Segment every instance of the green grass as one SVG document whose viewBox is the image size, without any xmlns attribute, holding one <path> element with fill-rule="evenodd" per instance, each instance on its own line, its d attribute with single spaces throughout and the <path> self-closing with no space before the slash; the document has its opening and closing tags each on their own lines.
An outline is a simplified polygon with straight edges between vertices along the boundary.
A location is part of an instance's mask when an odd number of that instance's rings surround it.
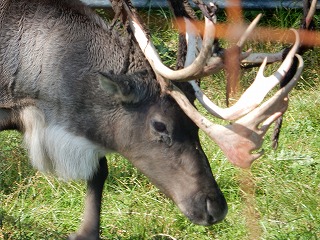
<svg viewBox="0 0 320 240">
<path fill-rule="evenodd" d="M 320 49 L 315 49 L 304 56 L 306 67 L 301 80 L 291 94 L 289 109 L 284 116 L 284 121 L 279 148 L 275 151 L 270 148 L 270 132 L 266 137 L 264 145 L 265 155 L 254 163 L 250 171 L 234 167 L 227 161 L 219 148 L 201 132 L 200 136 L 203 147 L 210 161 L 214 175 L 228 202 L 229 210 L 227 217 L 222 223 L 209 227 L 198 226 L 191 223 L 179 212 L 175 205 L 162 194 L 140 173 L 126 160 L 116 154 L 108 156 L 110 173 L 105 187 L 102 212 L 101 235 L 104 239 L 223 239 L 293 239 L 320 239 L 320 83 Z M 64 239 L 70 233 L 76 230 L 81 221 L 85 191 L 85 182 L 63 182 L 51 176 L 47 176 L 33 170 L 28 163 L 25 150 L 21 147 L 21 137 L 19 133 L 12 131 L 0 133 L 0 239 Z M 220 73 L 204 82 L 207 94 L 216 102 L 224 106 L 224 73 Z M 168 25 L 156 31 L 157 45 L 163 53 L 168 64 L 172 63 L 173 46 L 167 47 L 167 43 L 177 35 L 172 31 L 163 38 L 158 37 L 168 30 Z M 256 69 L 243 71 L 244 87 L 253 79 Z M 267 51 L 274 51 L 274 45 L 266 44 Z M 277 25 L 283 27 L 284 20 L 275 20 Z M 270 73 L 276 67 L 269 67 Z M 273 21 L 269 20 L 264 25 Z"/>
</svg>

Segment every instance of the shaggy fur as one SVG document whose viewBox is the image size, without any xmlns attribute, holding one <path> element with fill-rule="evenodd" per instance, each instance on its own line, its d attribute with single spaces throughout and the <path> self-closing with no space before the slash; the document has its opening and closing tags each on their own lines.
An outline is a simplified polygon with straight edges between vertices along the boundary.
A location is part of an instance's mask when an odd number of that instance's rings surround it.
<svg viewBox="0 0 320 240">
<path fill-rule="evenodd" d="M 32 165 L 40 171 L 53 173 L 66 180 L 77 179 L 82 179 L 87 180 L 91 179 L 99 164 L 99 159 L 105 155 L 107 151 L 102 147 L 95 144 L 83 137 L 77 136 L 69 132 L 63 127 L 56 125 L 48 125 L 45 123 L 43 114 L 35 107 L 28 107 L 21 112 L 21 118 L 25 129 L 24 140 L 25 145 L 29 152 L 29 155 Z"/>
</svg>

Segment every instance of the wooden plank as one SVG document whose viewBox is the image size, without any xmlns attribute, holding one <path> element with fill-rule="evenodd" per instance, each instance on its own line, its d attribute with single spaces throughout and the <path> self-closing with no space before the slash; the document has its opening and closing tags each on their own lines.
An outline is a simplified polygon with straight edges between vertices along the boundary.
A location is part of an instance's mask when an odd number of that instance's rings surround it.
<svg viewBox="0 0 320 240">
<path fill-rule="evenodd" d="M 285 7 L 286 8 L 302 8 L 303 4 L 303 0 L 242 0 L 242 7 L 246 9 L 269 9 Z M 138 8 L 167 8 L 167 1 L 163 0 L 132 0 L 133 5 Z M 109 0 L 80 0 L 92 7 L 101 7 L 105 8 L 107 7 L 111 7 Z M 221 8 L 225 8 L 227 0 L 215 0 L 214 2 Z M 317 9 L 320 9 L 320 0 L 317 0 Z M 204 0 L 204 2 L 208 2 L 208 0 Z"/>
</svg>

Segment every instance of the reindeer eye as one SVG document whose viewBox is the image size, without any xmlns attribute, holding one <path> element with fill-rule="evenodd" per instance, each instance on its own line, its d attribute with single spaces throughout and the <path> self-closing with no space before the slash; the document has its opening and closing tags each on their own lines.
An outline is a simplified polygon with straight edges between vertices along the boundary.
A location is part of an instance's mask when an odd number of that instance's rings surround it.
<svg viewBox="0 0 320 240">
<path fill-rule="evenodd" d="M 153 124 L 154 129 L 159 132 L 161 132 L 161 133 L 166 131 L 167 129 L 166 130 L 166 125 L 164 123 L 156 121 L 154 121 Z"/>
</svg>

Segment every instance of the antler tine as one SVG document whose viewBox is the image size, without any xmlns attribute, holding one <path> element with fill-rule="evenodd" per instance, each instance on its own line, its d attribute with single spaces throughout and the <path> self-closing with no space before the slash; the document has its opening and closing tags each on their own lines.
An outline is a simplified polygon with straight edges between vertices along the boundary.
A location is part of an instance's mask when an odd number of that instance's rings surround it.
<svg viewBox="0 0 320 240">
<path fill-rule="evenodd" d="M 199 101 L 205 108 L 208 112 L 217 117 L 227 120 L 235 120 L 251 111 L 259 105 L 263 100 L 269 91 L 277 85 L 281 81 L 292 64 L 293 58 L 300 44 L 300 40 L 298 32 L 295 30 L 293 30 L 295 34 L 296 38 L 296 42 L 279 68 L 276 73 L 268 77 L 264 77 L 263 72 L 267 62 L 266 57 L 260 68 L 254 82 L 251 85 L 243 94 L 237 102 L 232 106 L 228 108 L 221 108 L 215 104 L 206 96 L 203 93 L 197 84 L 193 82 L 191 83 L 195 91 L 196 96 Z"/>
<path fill-rule="evenodd" d="M 309 28 L 309 26 L 312 20 L 316 10 L 316 6 L 317 0 L 313 0 L 311 3 L 311 4 L 310 8 L 306 17 L 306 27 Z"/>
<path fill-rule="evenodd" d="M 256 27 L 262 16 L 262 14 L 258 14 L 257 16 L 250 24 L 242 35 L 237 44 L 238 47 L 241 48 L 242 48 L 245 42 L 254 29 Z"/>
<path fill-rule="evenodd" d="M 267 63 L 271 63 L 278 62 L 283 60 L 283 56 L 285 49 L 284 49 L 280 51 L 275 53 L 252 53 L 240 62 L 243 63 L 252 63 L 250 64 L 257 63 L 262 63 L 267 57 Z"/>
</svg>

